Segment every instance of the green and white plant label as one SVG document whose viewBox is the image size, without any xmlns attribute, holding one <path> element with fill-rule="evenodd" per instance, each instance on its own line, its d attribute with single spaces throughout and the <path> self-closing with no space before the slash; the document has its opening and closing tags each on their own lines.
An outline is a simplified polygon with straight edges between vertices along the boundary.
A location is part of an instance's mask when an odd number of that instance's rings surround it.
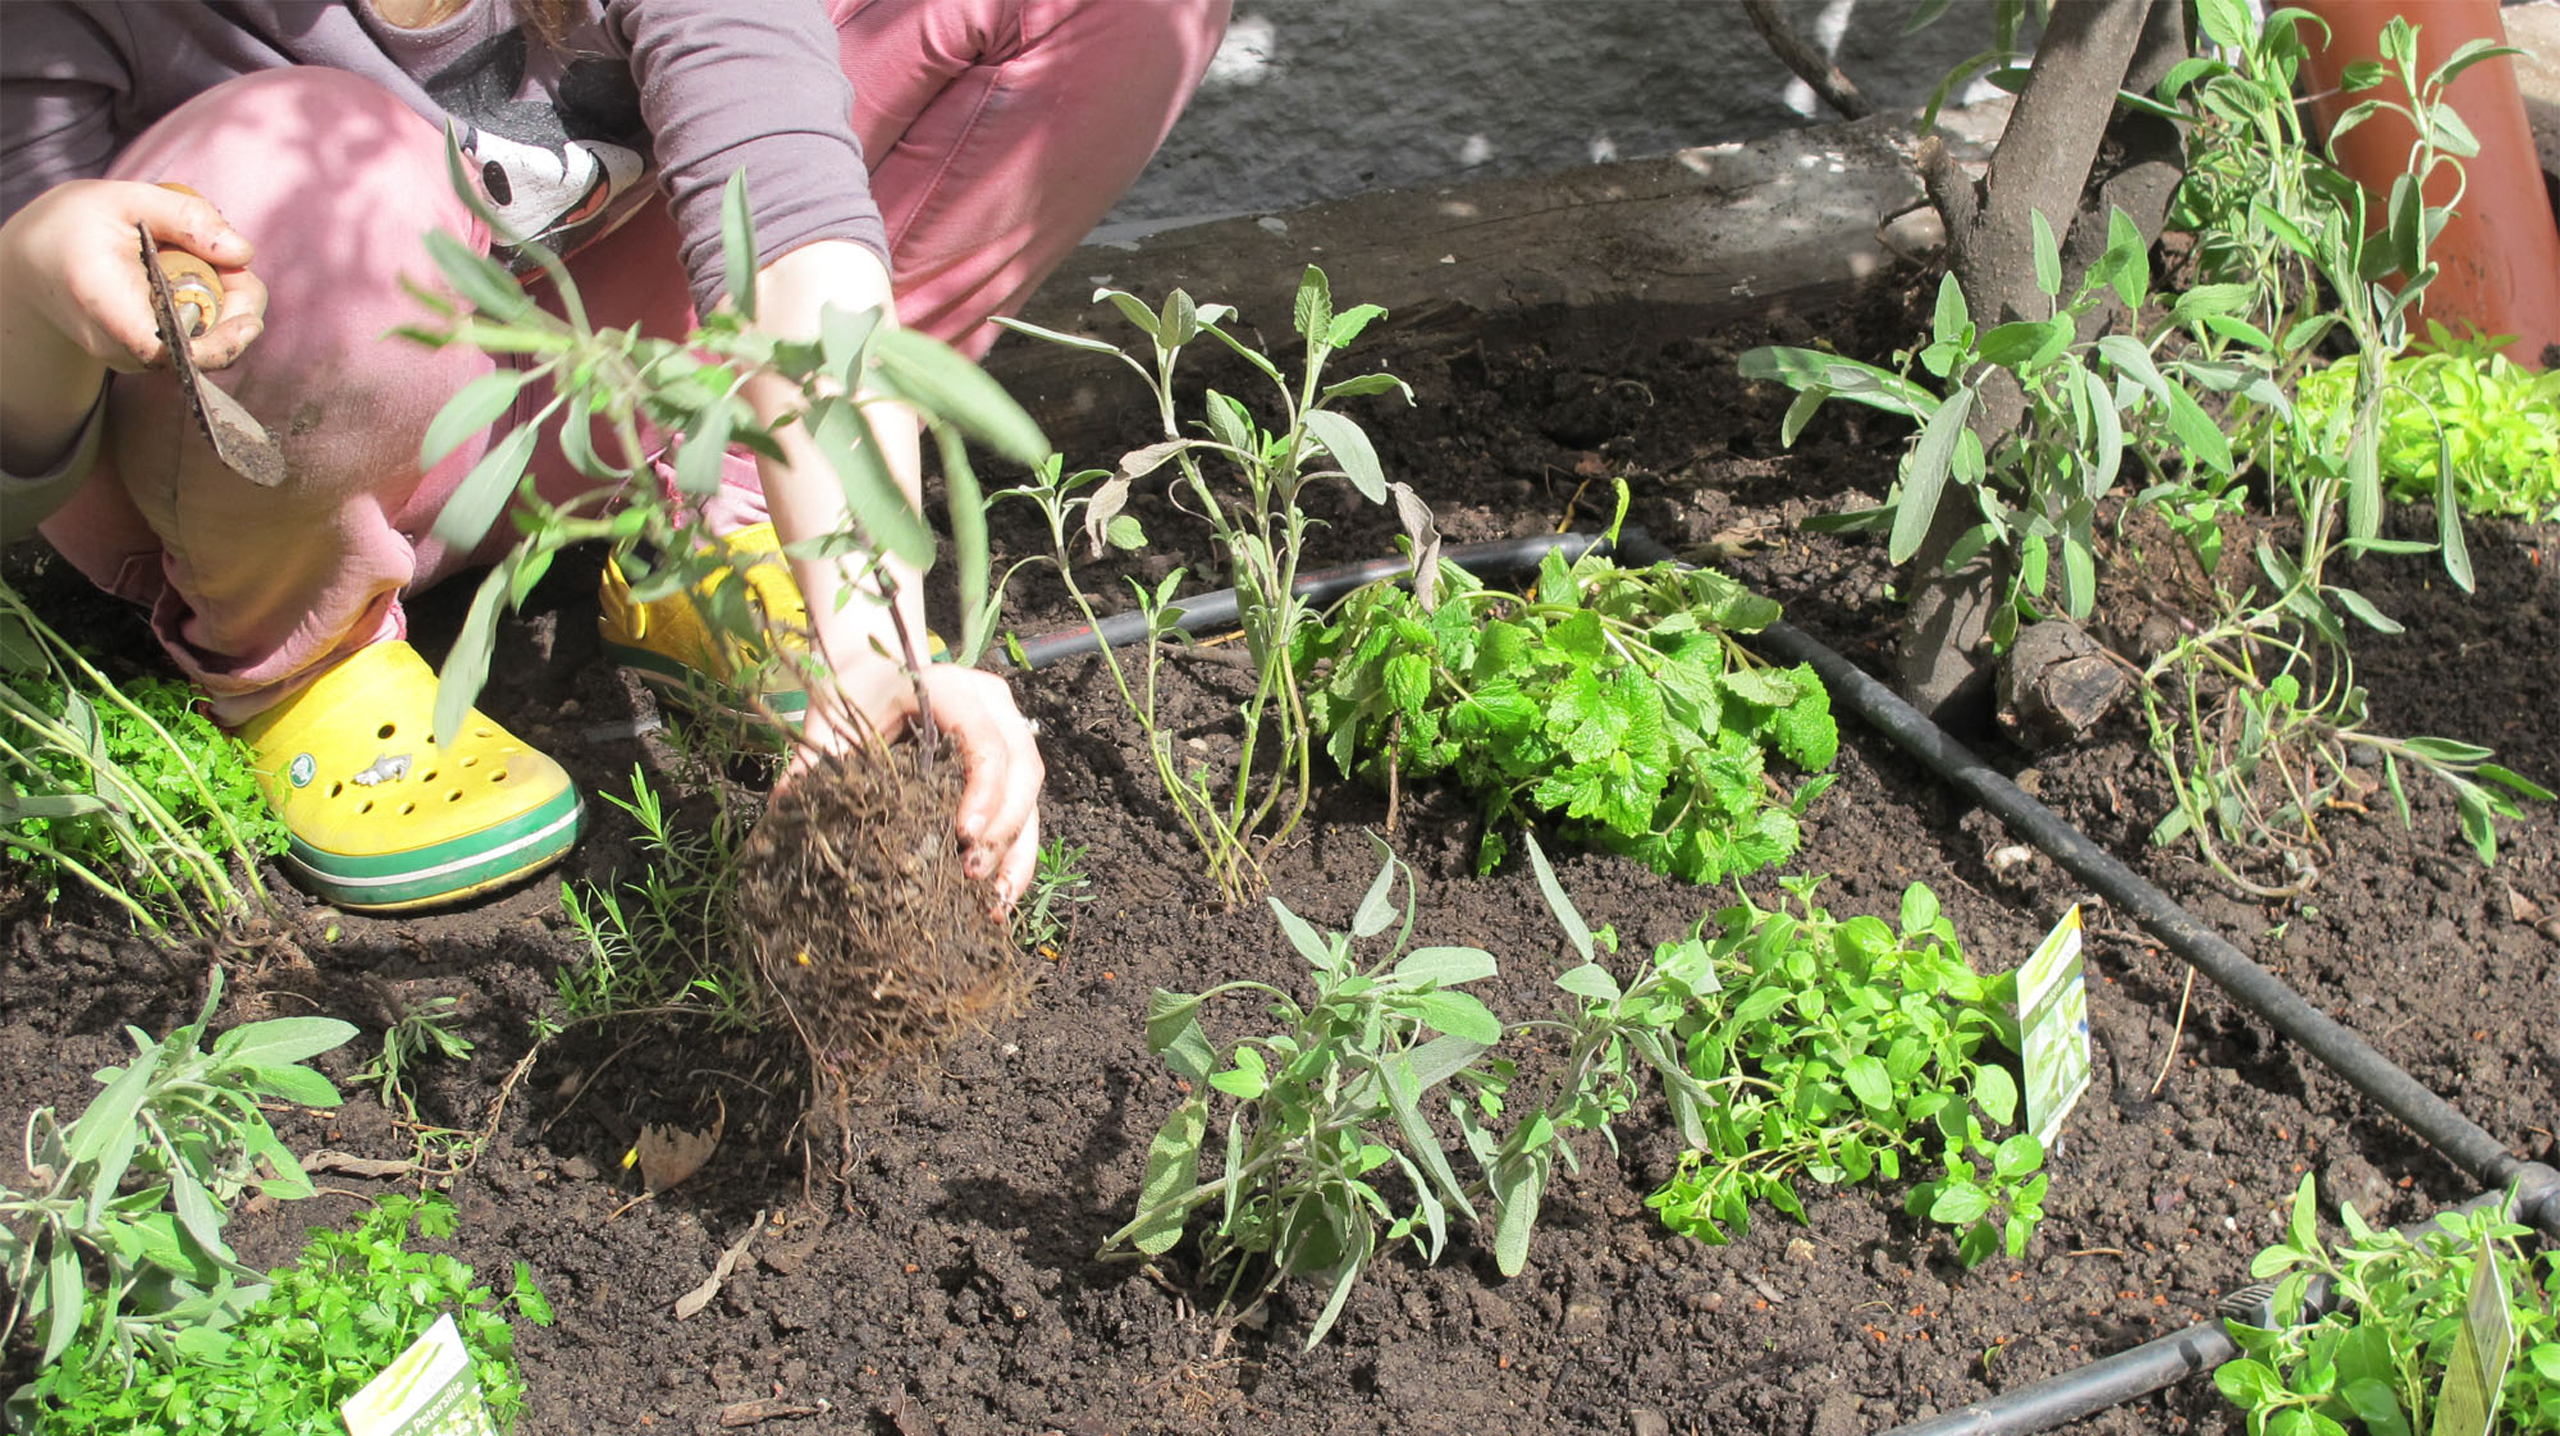
<svg viewBox="0 0 2560 1436">
<path fill-rule="evenodd" d="M 2017 995 L 2026 1127 L 2051 1152 L 2065 1117 L 2091 1082 L 2088 1008 L 2084 974 L 2080 909 L 2075 904 L 2017 972 Z"/>
<path fill-rule="evenodd" d="M 341 1408 L 351 1436 L 499 1436 L 482 1396 L 473 1363 L 449 1312 Z"/>
<path fill-rule="evenodd" d="M 2502 1384 L 2512 1355 L 2515 1336 L 2506 1288 L 2493 1245 L 2484 1238 L 2477 1254 L 2467 1309 L 2453 1349 L 2436 1407 L 2431 1436 L 2488 1436 L 2499 1405 Z"/>
</svg>

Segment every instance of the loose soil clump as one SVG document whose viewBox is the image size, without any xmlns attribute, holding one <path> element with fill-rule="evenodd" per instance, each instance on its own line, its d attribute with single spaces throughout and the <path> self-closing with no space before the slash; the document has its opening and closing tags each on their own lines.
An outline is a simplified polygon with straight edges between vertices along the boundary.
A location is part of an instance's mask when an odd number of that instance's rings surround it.
<svg viewBox="0 0 2560 1436">
<path fill-rule="evenodd" d="M 839 1109 L 864 1078 L 936 1056 L 955 1040 L 1013 1013 L 1028 986 L 990 884 L 967 874 L 953 822 L 961 787 L 960 765 L 950 753 L 908 743 L 831 757 L 783 784 L 742 849 L 736 911 L 767 994 L 809 1048 L 816 1105 Z"/>
</svg>

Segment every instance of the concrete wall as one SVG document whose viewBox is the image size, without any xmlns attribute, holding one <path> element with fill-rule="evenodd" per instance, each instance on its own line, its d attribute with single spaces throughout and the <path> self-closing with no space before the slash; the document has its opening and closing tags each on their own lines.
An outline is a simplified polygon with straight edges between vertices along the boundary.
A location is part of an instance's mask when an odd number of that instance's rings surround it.
<svg viewBox="0 0 2560 1436">
<path fill-rule="evenodd" d="M 1234 23 L 1206 81 L 1154 162 L 1111 217 L 1113 226 L 1282 209 L 1378 189 L 1542 173 L 1767 133 L 1814 117 L 1818 103 L 1770 54 L 1733 0 L 1236 0 Z M 1915 0 L 1785 0 L 1798 33 L 1834 52 L 1841 67 L 1881 105 L 1917 106 L 1955 63 L 1989 46 L 1989 0 L 1961 0 L 1917 35 L 1902 34 Z"/>
</svg>

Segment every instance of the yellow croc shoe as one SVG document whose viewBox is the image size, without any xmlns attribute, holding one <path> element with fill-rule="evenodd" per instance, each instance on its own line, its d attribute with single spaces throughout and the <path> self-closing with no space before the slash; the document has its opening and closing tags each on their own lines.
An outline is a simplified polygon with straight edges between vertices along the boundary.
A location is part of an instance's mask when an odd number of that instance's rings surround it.
<svg viewBox="0 0 2560 1436">
<path fill-rule="evenodd" d="M 406 642 L 388 640 L 363 648 L 237 730 L 255 754 L 260 787 L 290 832 L 287 862 L 306 888 L 334 906 L 356 911 L 400 911 L 460 900 L 503 885 L 554 862 L 574 844 L 582 819 L 582 801 L 564 770 L 473 708 L 464 731 L 450 746 L 438 748 L 431 728 L 437 675 Z"/>
<path fill-rule="evenodd" d="M 806 713 L 807 697 L 797 656 L 805 651 L 809 627 L 806 605 L 772 524 L 764 522 L 719 539 L 727 563 L 696 584 L 692 598 L 679 592 L 644 601 L 637 597 L 617 558 L 609 558 L 599 584 L 599 633 L 607 654 L 660 692 L 689 702 L 710 695 L 715 705 L 740 716 L 754 717 L 762 707 L 796 728 Z M 741 640 L 704 623 L 700 610 L 719 601 L 719 591 L 733 573 L 742 586 L 748 613 L 742 618 L 764 635 L 757 641 Z M 938 636 L 927 634 L 930 659 L 939 662 L 947 652 Z"/>
<path fill-rule="evenodd" d="M 808 626 L 805 602 L 787 565 L 774 527 L 766 522 L 720 539 L 728 564 L 696 584 L 692 596 L 677 592 L 644 602 L 635 595 L 617 557 L 609 558 L 599 586 L 599 633 L 608 656 L 663 693 L 691 699 L 707 691 L 721 696 L 718 705 L 751 716 L 757 707 L 739 687 L 750 682 L 752 695 L 784 721 L 796 725 L 805 713 L 808 698 L 795 662 L 767 662 L 769 654 L 793 655 L 805 648 Z M 696 604 L 709 605 L 732 572 L 742 583 L 752 619 L 767 637 L 762 643 L 740 640 L 706 625 Z"/>
</svg>

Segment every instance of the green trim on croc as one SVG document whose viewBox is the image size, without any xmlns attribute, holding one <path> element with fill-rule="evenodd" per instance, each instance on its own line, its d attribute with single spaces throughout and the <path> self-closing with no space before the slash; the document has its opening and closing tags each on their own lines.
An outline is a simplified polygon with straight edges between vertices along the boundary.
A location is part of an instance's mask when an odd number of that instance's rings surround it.
<svg viewBox="0 0 2560 1436">
<path fill-rule="evenodd" d="M 437 675 L 405 642 L 388 640 L 359 649 L 238 728 L 253 751 L 261 791 L 291 837 L 285 866 L 298 881 L 332 904 L 358 911 L 396 911 L 464 899 L 529 873 L 559 858 L 576 840 L 584 811 L 576 789 L 560 766 L 473 708 L 451 741 L 439 743 L 432 727 Z"/>
<path fill-rule="evenodd" d="M 556 861 L 574 845 L 583 828 L 583 801 L 574 789 L 563 791 L 542 807 L 493 829 L 403 853 L 352 855 L 326 852 L 295 837 L 286 856 L 315 896 L 349 911 L 394 911 L 450 901 L 496 888 Z"/>
</svg>

